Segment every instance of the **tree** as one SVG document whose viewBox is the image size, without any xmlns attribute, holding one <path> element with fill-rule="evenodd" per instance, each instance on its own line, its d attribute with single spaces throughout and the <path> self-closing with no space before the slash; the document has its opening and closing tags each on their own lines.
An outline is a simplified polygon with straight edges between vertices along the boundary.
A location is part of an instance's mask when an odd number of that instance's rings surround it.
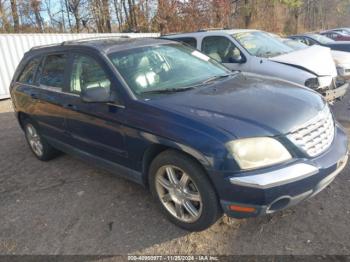
<svg viewBox="0 0 350 262">
<path fill-rule="evenodd" d="M 10 0 L 11 6 L 12 15 L 14 27 L 14 30 L 17 34 L 19 31 L 19 19 L 17 7 L 17 3 L 16 0 Z"/>
<path fill-rule="evenodd" d="M 89 5 L 90 3 L 90 11 L 91 9 L 93 19 L 97 28 L 97 31 L 102 33 L 111 32 L 111 19 L 109 7 L 109 0 L 90 0 Z"/>
<path fill-rule="evenodd" d="M 37 29 L 40 31 L 38 32 L 43 32 L 43 20 L 40 13 L 41 11 L 41 1 L 39 0 L 31 0 L 30 5 L 31 8 L 34 14 L 37 27 Z"/>
<path fill-rule="evenodd" d="M 73 14 L 75 21 L 75 30 L 78 34 L 80 31 L 80 27 L 81 21 L 80 14 L 81 0 L 68 0 L 67 3 L 68 7 L 68 11 Z"/>
<path fill-rule="evenodd" d="M 0 0 L 0 16 L 1 22 L 3 29 L 4 32 L 9 32 L 10 30 L 10 25 L 8 20 L 6 11 L 5 10 L 4 1 L 2 0 Z"/>
<path fill-rule="evenodd" d="M 118 24 L 119 31 L 123 31 L 123 27 L 124 21 L 122 7 L 123 9 L 121 1 L 117 0 L 114 0 L 114 6 L 117 20 Z"/>
</svg>

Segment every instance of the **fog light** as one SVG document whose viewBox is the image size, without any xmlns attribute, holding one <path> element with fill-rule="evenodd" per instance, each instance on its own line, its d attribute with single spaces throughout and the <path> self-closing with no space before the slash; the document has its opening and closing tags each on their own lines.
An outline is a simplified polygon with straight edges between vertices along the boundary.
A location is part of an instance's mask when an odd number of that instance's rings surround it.
<svg viewBox="0 0 350 262">
<path fill-rule="evenodd" d="M 252 213 L 256 211 L 256 208 L 252 207 L 247 207 L 235 205 L 230 205 L 229 208 L 231 211 L 242 212 L 248 213 Z"/>
</svg>

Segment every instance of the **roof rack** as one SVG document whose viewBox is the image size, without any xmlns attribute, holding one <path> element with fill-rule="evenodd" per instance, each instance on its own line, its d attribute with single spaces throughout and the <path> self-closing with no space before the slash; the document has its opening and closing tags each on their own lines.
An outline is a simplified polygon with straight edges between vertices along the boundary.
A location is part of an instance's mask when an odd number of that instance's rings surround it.
<svg viewBox="0 0 350 262">
<path fill-rule="evenodd" d="M 59 43 L 55 43 L 53 44 L 41 45 L 32 47 L 30 50 L 32 51 L 33 50 L 39 49 L 47 47 L 55 46 L 59 45 Z"/>
<path fill-rule="evenodd" d="M 184 34 L 187 32 L 170 32 L 172 33 L 161 34 L 161 36 L 168 36 L 180 34 Z"/>
<path fill-rule="evenodd" d="M 126 39 L 131 37 L 123 35 L 122 35 L 118 36 L 99 36 L 84 38 L 73 40 L 64 41 L 61 45 L 65 45 L 70 44 L 82 42 L 94 40 L 99 40 L 115 38 L 122 38 Z"/>
<path fill-rule="evenodd" d="M 212 27 L 214 28 L 206 28 L 200 29 L 196 32 L 205 32 L 209 31 L 222 30 L 227 30 L 231 28 L 222 27 L 224 28 L 218 28 Z"/>
</svg>

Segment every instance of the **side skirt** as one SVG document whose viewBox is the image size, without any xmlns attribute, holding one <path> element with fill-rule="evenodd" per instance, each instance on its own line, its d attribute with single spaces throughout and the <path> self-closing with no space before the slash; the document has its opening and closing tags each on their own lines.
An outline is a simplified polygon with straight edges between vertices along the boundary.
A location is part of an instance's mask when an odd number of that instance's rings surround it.
<svg viewBox="0 0 350 262">
<path fill-rule="evenodd" d="M 52 146 L 68 154 L 74 155 L 87 162 L 91 163 L 95 166 L 102 168 L 114 174 L 122 177 L 137 183 L 141 185 L 145 186 L 142 177 L 142 173 L 110 161 L 104 159 L 73 147 L 72 146 L 57 140 L 50 137 L 44 136 Z"/>
</svg>

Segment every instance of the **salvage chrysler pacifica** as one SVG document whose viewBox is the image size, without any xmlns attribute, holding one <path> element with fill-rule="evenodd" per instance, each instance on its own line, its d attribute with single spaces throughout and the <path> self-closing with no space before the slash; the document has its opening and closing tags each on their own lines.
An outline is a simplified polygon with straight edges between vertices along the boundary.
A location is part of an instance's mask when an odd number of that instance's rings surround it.
<svg viewBox="0 0 350 262">
<path fill-rule="evenodd" d="M 199 51 L 169 40 L 146 39 L 105 38 L 65 42 L 58 45 L 34 48 L 25 54 L 13 78 L 10 89 L 16 115 L 31 149 L 37 158 L 44 161 L 51 159 L 61 152 L 70 153 L 143 185 L 150 190 L 160 208 L 173 223 L 185 229 L 195 231 L 206 229 L 225 213 L 230 216 L 238 218 L 252 217 L 272 213 L 296 204 L 315 195 L 330 184 L 347 163 L 347 137 L 342 127 L 336 122 L 328 105 L 320 95 L 312 90 L 279 80 L 232 72 Z"/>
</svg>

